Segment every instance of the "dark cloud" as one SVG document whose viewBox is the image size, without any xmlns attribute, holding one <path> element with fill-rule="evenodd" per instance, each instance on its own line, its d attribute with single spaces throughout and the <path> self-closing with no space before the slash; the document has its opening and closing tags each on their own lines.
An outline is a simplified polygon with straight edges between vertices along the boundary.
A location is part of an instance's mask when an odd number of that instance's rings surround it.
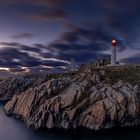
<svg viewBox="0 0 140 140">
<path fill-rule="evenodd" d="M 68 20 L 68 15 L 66 14 L 68 14 L 65 9 L 60 6 L 64 3 L 62 2 L 67 2 L 63 0 L 23 0 L 25 1 L 19 0 L 14 0 L 8 1 L 0 0 L 0 4 L 2 2 L 6 4 L 9 4 L 10 6 L 17 5 L 15 6 L 19 5 L 23 5 L 32 6 L 32 7 L 37 9 L 38 10 L 29 11 L 31 10 L 27 11 L 26 10 L 25 8 L 26 13 L 25 11 L 24 15 L 22 12 L 21 17 L 22 15 L 24 19 L 25 18 L 29 20 L 29 19 L 34 22 L 35 21 L 43 22 L 50 21 L 55 21 L 55 22 L 63 24 L 65 26 L 67 26 L 72 22 Z M 66 0 L 68 1 L 70 0 Z"/>
<path fill-rule="evenodd" d="M 8 46 L 10 49 L 10 47 L 14 48 L 19 49 L 20 52 L 20 50 L 23 51 L 21 50 L 32 52 L 40 52 L 41 47 L 43 48 L 45 46 L 41 45 L 43 46 L 39 47 L 37 45 L 31 46 L 26 45 L 16 42 L 1 42 L 0 44 L 4 46 Z M 5 47 L 5 49 L 6 49 L 6 48 Z"/>
<path fill-rule="evenodd" d="M 44 20 L 49 21 L 47 20 L 61 21 L 62 23 L 66 23 L 66 13 L 64 11 L 57 9 L 48 9 L 50 10 L 42 11 L 40 12 L 27 15 L 28 18 L 32 20 L 39 21 L 46 21 Z"/>
<path fill-rule="evenodd" d="M 68 32 L 64 32 L 56 42 L 58 43 L 54 44 L 53 44 L 51 48 L 62 48 L 60 49 L 67 51 L 65 50 L 73 49 L 73 51 L 79 51 L 77 50 L 88 51 L 106 51 L 110 49 L 111 45 L 111 41 L 114 37 L 114 36 L 105 31 L 99 27 L 95 27 L 97 28 L 92 28 L 88 29 L 84 28 L 76 28 L 73 30 Z M 121 40 L 119 38 L 115 37 L 117 39 L 118 45 L 121 47 L 118 47 L 118 51 L 122 51 L 126 49 L 126 47 L 125 43 Z M 65 43 L 64 45 L 62 44 Z M 75 45 L 78 44 L 80 45 Z M 65 45 L 66 44 L 68 45 Z"/>
<path fill-rule="evenodd" d="M 53 52 L 49 51 L 49 47 L 48 49 L 45 45 L 38 44 L 32 45 L 34 46 L 29 46 L 22 44 L 14 42 L 8 43 L 10 42 L 4 43 L 3 41 L 2 45 L 7 46 L 5 47 L 0 49 L 0 66 L 3 67 L 39 67 L 40 65 L 45 66 L 50 66 L 54 67 L 59 66 L 63 66 L 68 65 L 68 63 L 64 61 L 59 59 L 60 58 L 54 58 Z M 47 56 L 43 56 L 42 54 L 42 50 L 46 49 L 47 52 L 44 54 Z"/>
<path fill-rule="evenodd" d="M 32 45 L 34 46 L 29 46 L 22 44 L 14 42 L 9 43 L 3 42 L 2 45 L 6 46 L 5 48 L 1 48 L 0 53 L 0 65 L 6 67 L 17 67 L 21 66 L 28 67 L 36 67 L 41 65 L 46 66 L 58 67 L 61 66 L 67 66 L 69 61 L 70 62 L 73 58 L 79 64 L 91 61 L 93 61 L 100 56 L 101 57 L 109 57 L 109 55 L 105 55 L 102 51 L 106 50 L 109 48 L 105 48 L 101 45 L 97 44 L 86 44 L 84 45 L 67 43 L 69 44 L 53 44 L 49 45 L 37 44 Z"/>
<path fill-rule="evenodd" d="M 120 60 L 120 62 L 128 64 L 140 64 L 140 54 L 137 55 L 125 58 Z"/>
<path fill-rule="evenodd" d="M 13 39 L 30 39 L 36 35 L 35 33 L 30 33 L 25 32 L 21 33 L 18 33 L 12 36 Z"/>
<path fill-rule="evenodd" d="M 45 61 L 43 61 L 41 65 L 48 66 L 57 67 L 61 66 L 65 66 L 67 65 L 63 62 L 60 62 L 47 60 Z"/>
<path fill-rule="evenodd" d="M 23 0 L 25 1 L 19 0 L 0 0 L 1 3 L 10 4 L 31 4 L 38 5 L 49 6 L 47 5 L 52 6 L 57 6 L 59 4 L 60 0 Z"/>
<path fill-rule="evenodd" d="M 140 4 L 139 0 L 104 0 L 104 4 L 103 2 L 102 4 L 100 0 L 98 1 L 104 10 L 105 12 L 105 25 L 112 33 L 117 35 L 125 40 L 127 44 L 131 45 L 131 43 L 136 41 L 138 30 L 138 24 L 140 21 L 140 14 L 139 16 L 140 10 Z"/>
<path fill-rule="evenodd" d="M 48 47 L 51 51 L 52 52 L 57 52 L 59 58 L 62 59 L 69 61 L 72 59 L 73 59 L 78 63 L 83 63 L 87 62 L 94 61 L 100 56 L 101 57 L 111 57 L 108 55 L 106 55 L 102 52 L 110 50 L 110 45 L 106 40 L 106 42 L 102 40 L 101 42 L 101 39 L 98 35 L 98 39 L 94 39 L 91 37 L 95 37 L 97 36 L 94 32 L 94 31 L 83 29 L 78 29 L 70 32 L 66 32 L 56 41 L 49 46 Z M 110 40 L 111 42 L 111 38 L 110 36 Z M 90 36 L 91 38 L 88 37 Z"/>
</svg>

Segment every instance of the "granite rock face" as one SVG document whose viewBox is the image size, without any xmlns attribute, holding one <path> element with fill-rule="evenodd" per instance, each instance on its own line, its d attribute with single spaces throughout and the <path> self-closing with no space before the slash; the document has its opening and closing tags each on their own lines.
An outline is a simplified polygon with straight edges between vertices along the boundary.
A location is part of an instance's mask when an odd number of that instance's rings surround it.
<svg viewBox="0 0 140 140">
<path fill-rule="evenodd" d="M 41 128 L 62 128 L 67 129 L 71 128 L 75 129 L 78 127 L 83 127 L 95 130 L 110 128 L 117 126 L 122 126 L 120 127 L 129 126 L 134 126 L 140 124 L 140 93 L 139 86 L 130 84 L 130 83 L 120 80 L 112 84 L 107 82 L 104 76 L 106 72 L 102 70 L 95 71 L 78 72 L 70 76 L 60 76 L 56 78 L 45 78 L 48 76 L 44 76 L 44 80 L 38 84 L 34 86 L 33 85 L 17 94 L 11 94 L 13 95 L 10 101 L 7 102 L 4 109 L 7 115 L 13 115 L 20 118 L 24 120 L 27 125 L 36 129 Z"/>
<path fill-rule="evenodd" d="M 97 59 L 95 63 L 96 66 L 105 66 L 111 63 L 111 59 L 109 58 L 105 58 L 101 59 Z"/>
<path fill-rule="evenodd" d="M 0 101 L 7 100 L 11 99 L 13 96 L 14 95 L 19 94 L 24 91 L 28 89 L 30 87 L 35 87 L 39 85 L 44 82 L 50 78 L 50 76 L 41 74 L 36 75 L 34 74 L 29 74 L 25 75 L 14 76 L 2 78 L 0 80 Z"/>
<path fill-rule="evenodd" d="M 111 63 L 111 59 L 109 58 L 105 58 L 101 59 L 98 59 L 94 62 L 96 63 L 91 63 L 83 64 L 80 69 L 82 71 L 88 71 L 94 69 L 95 67 L 106 66 L 110 64 Z"/>
</svg>

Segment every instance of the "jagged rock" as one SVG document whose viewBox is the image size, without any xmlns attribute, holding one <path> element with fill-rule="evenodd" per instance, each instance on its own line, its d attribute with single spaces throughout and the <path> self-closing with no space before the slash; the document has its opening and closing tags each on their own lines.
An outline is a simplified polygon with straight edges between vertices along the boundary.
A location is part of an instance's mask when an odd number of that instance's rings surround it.
<svg viewBox="0 0 140 140">
<path fill-rule="evenodd" d="M 45 80 L 35 85 L 30 85 L 30 87 L 25 90 L 21 90 L 21 92 L 12 96 L 11 100 L 6 104 L 4 109 L 7 115 L 14 115 L 19 117 L 24 120 L 27 125 L 32 127 L 36 129 L 41 128 L 62 128 L 67 129 L 72 128 L 83 127 L 95 130 L 110 128 L 117 126 L 132 126 L 140 124 L 140 93 L 138 85 L 133 85 L 128 82 L 124 82 L 123 79 L 113 83 L 108 83 L 105 78 L 107 71 L 101 71 L 96 70 L 92 71 L 88 71 L 84 72 L 83 71 L 76 73 L 71 76 L 65 75 L 60 76 L 62 77 L 50 78 L 44 78 Z M 38 80 L 35 81 L 40 81 L 38 76 Z M 104 76 L 103 79 L 100 77 Z"/>
<path fill-rule="evenodd" d="M 106 72 L 105 70 L 100 70 L 100 72 L 101 76 L 105 76 Z"/>
<path fill-rule="evenodd" d="M 39 85 L 50 78 L 49 76 L 40 74 L 36 75 L 30 74 L 26 74 L 28 75 L 19 75 L 11 77 L 4 78 L 0 80 L 0 100 L 9 100 L 13 95 L 18 94 L 26 90 L 30 87 L 32 86 L 34 87 Z"/>
<path fill-rule="evenodd" d="M 95 64 L 97 67 L 100 66 L 105 66 L 109 64 L 110 64 L 111 60 L 110 58 L 104 58 L 102 59 L 97 59 L 95 63 Z"/>
<path fill-rule="evenodd" d="M 105 66 L 109 64 L 110 64 L 111 60 L 110 58 L 105 58 L 101 59 L 97 59 L 95 62 L 96 63 L 90 63 L 81 65 L 81 68 L 80 66 L 79 71 L 82 71 L 89 72 L 93 71 L 96 67 Z M 103 70 L 101 70 L 101 74 L 104 74 L 106 72 Z"/>
</svg>

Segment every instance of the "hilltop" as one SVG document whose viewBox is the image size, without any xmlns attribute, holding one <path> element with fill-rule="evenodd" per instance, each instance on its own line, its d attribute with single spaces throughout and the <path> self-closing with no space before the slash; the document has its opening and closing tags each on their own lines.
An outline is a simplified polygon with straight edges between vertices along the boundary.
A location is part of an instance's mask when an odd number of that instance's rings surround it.
<svg viewBox="0 0 140 140">
<path fill-rule="evenodd" d="M 91 64 L 87 64 L 82 66 L 79 70 L 67 73 L 59 74 L 34 74 L 30 73 L 6 78 L 0 78 L 0 96 L 2 100 L 8 100 L 4 108 L 6 114 L 14 116 L 20 118 L 25 121 L 26 125 L 32 127 L 36 129 L 43 128 L 54 128 L 75 129 L 81 127 L 97 130 L 115 127 L 134 126 L 140 124 L 140 89 L 140 65 L 127 66 L 109 67 L 105 66 L 97 67 Z"/>
</svg>

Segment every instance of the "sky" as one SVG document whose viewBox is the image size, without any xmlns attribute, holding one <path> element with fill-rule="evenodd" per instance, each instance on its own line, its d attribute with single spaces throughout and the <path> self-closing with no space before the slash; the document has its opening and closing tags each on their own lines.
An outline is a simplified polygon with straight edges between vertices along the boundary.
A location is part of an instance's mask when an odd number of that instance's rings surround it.
<svg viewBox="0 0 140 140">
<path fill-rule="evenodd" d="M 86 63 L 95 61 L 98 58 L 106 58 L 110 57 L 110 52 L 111 42 L 112 38 L 116 38 L 117 42 L 117 56 L 118 62 L 123 63 L 129 64 L 140 63 L 140 0 L 23 0 L 0 0 L 0 68 L 19 68 L 27 70 L 27 68 L 53 68 L 57 67 L 64 68 L 72 63 L 70 61 L 74 61 L 78 64 Z"/>
</svg>

